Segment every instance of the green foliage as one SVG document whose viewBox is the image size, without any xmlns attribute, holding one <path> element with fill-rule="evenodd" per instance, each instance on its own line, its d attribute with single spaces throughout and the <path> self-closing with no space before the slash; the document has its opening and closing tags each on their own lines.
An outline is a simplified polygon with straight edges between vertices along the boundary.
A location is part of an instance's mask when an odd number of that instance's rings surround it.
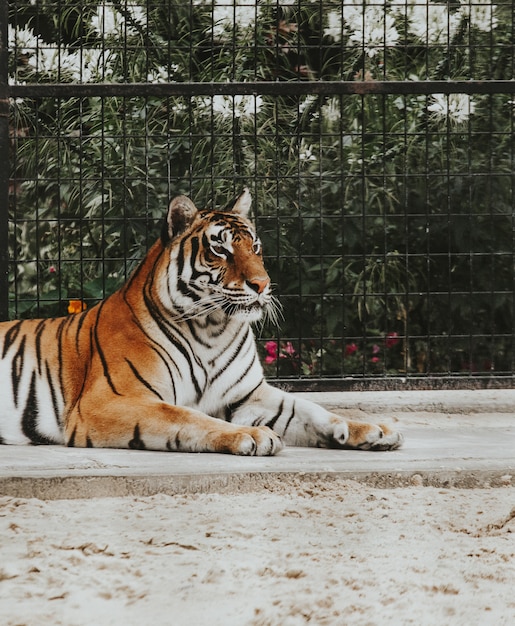
<svg viewBox="0 0 515 626">
<path fill-rule="evenodd" d="M 90 305 L 119 286 L 159 233 L 159 224 L 171 195 L 188 192 L 201 205 L 221 205 L 245 184 L 251 187 L 255 201 L 255 216 L 285 316 L 281 329 L 263 328 L 263 356 L 270 373 L 282 375 L 371 375 L 469 371 L 511 371 L 510 350 L 513 319 L 513 97 L 505 93 L 488 96 L 407 96 L 213 97 L 92 97 L 23 99 L 12 103 L 13 189 L 11 208 L 12 314 L 18 316 L 66 314 L 68 299 L 82 298 Z M 12 82 L 115 82 L 309 80 L 372 80 L 513 79 L 512 3 L 485 4 L 421 2 L 359 3 L 318 1 L 225 5 L 210 1 L 142 3 L 141 7 L 117 0 L 100 5 L 69 0 L 18 0 L 10 18 L 10 73 Z M 270 336 L 276 343 L 274 360 L 264 344 Z"/>
</svg>

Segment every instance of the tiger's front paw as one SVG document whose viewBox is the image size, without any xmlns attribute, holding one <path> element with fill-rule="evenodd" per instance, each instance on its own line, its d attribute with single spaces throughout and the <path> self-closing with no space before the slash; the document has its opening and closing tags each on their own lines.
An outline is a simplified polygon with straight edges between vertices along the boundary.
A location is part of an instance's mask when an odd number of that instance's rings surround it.
<svg viewBox="0 0 515 626">
<path fill-rule="evenodd" d="M 228 452 L 238 455 L 257 456 L 268 456 L 275 455 L 283 449 L 284 445 L 280 437 L 268 427 L 260 427 L 243 427 L 233 438 Z"/>
<path fill-rule="evenodd" d="M 393 450 L 399 448 L 403 442 L 403 437 L 401 433 L 392 430 L 387 426 L 381 424 L 377 425 L 367 423 L 353 422 L 349 422 L 349 437 L 345 445 L 347 447 L 364 450 L 377 451 Z"/>
</svg>

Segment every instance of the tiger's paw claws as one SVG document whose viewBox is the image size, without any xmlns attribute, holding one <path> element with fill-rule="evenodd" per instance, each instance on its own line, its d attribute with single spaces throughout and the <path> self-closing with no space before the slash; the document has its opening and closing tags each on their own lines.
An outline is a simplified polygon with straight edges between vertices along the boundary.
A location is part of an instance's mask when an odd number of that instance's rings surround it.
<svg viewBox="0 0 515 626">
<path fill-rule="evenodd" d="M 358 445 L 357 447 L 362 450 L 379 451 L 395 450 L 402 446 L 404 438 L 402 434 L 392 430 L 388 427 L 384 425 L 378 425 L 372 427 L 371 431 L 367 434 L 365 441 Z"/>
<path fill-rule="evenodd" d="M 250 427 L 248 431 L 240 436 L 235 449 L 231 451 L 235 454 L 247 456 L 273 456 L 282 450 L 284 445 L 281 439 L 277 434 L 267 427 Z"/>
</svg>

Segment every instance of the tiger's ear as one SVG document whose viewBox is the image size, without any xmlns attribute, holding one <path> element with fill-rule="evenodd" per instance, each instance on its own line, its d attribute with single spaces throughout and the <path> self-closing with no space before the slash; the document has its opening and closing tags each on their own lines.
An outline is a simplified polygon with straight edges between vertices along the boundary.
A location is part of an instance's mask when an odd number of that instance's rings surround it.
<svg viewBox="0 0 515 626">
<path fill-rule="evenodd" d="M 191 199 L 186 196 L 178 196 L 171 201 L 168 210 L 167 216 L 163 223 L 161 238 L 163 245 L 165 245 L 174 238 L 184 232 L 193 222 L 198 211 Z"/>
<path fill-rule="evenodd" d="M 252 203 L 252 197 L 249 189 L 245 187 L 242 193 L 238 196 L 230 203 L 226 209 L 228 211 L 237 213 L 246 218 L 249 214 Z"/>
</svg>

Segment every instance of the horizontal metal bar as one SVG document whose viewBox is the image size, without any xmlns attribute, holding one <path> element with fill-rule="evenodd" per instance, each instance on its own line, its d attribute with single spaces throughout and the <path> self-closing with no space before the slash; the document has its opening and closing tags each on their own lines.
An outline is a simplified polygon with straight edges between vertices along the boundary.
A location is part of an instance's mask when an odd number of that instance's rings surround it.
<svg viewBox="0 0 515 626">
<path fill-rule="evenodd" d="M 54 84 L 40 83 L 8 86 L 9 97 L 33 98 L 44 97 L 68 98 L 73 97 L 162 97 L 173 96 L 258 95 L 294 96 L 311 95 L 360 95 L 377 94 L 392 95 L 397 94 L 412 95 L 427 95 L 436 93 L 449 94 L 454 93 L 477 94 L 515 94 L 515 80 L 465 81 L 369 81 L 332 81 L 288 82 L 225 82 L 139 83 L 58 83 Z"/>
<path fill-rule="evenodd" d="M 370 376 L 346 375 L 342 377 L 324 378 L 279 378 L 268 377 L 268 381 L 271 385 L 295 392 L 366 391 L 444 390 L 505 389 L 514 389 L 515 379 L 512 373 L 500 373 L 496 372 L 495 375 L 446 374 L 439 375 L 431 374 L 417 374 L 402 376 Z"/>
</svg>

